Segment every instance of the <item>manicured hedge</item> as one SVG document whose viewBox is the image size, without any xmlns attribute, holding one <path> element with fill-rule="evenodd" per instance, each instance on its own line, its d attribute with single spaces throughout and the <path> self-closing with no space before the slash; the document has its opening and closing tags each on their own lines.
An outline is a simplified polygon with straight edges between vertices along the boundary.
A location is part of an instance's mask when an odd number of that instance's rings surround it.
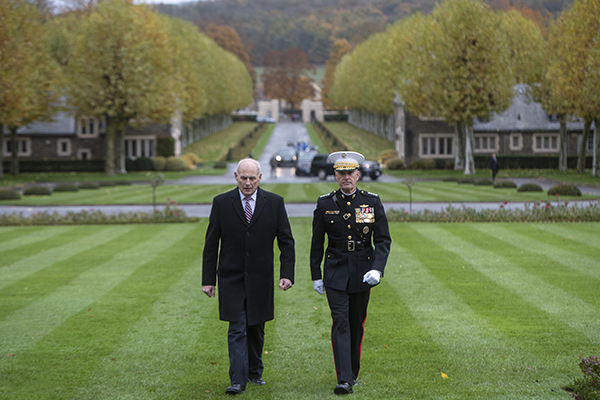
<svg viewBox="0 0 600 400">
<path fill-rule="evenodd" d="M 166 158 L 174 155 L 174 138 L 171 136 L 157 136 L 156 141 L 156 155 Z"/>
<path fill-rule="evenodd" d="M 16 191 L 12 189 L 0 189 L 0 200 L 20 200 L 21 198 L 20 194 Z"/>
<path fill-rule="evenodd" d="M 497 156 L 500 169 L 558 169 L 559 156 L 517 156 L 499 155 Z M 475 156 L 474 159 L 476 169 L 489 169 L 491 156 Z M 578 156 L 569 156 L 567 159 L 567 167 L 572 169 L 576 168 Z M 592 157 L 586 157 L 586 168 L 592 168 Z"/>
<path fill-rule="evenodd" d="M 42 186 L 31 186 L 33 187 L 29 187 L 24 190 L 23 195 L 27 196 L 34 195 L 48 196 L 52 193 L 50 189 L 46 187 Z"/>
<path fill-rule="evenodd" d="M 554 186 L 548 190 L 548 195 L 551 196 L 561 195 L 568 196 L 581 196 L 582 194 L 580 190 L 576 186 L 565 184 L 561 185 L 558 185 Z"/>
<path fill-rule="evenodd" d="M 104 172 L 104 159 L 82 160 L 43 160 L 19 159 L 19 170 L 24 173 L 29 172 Z M 8 171 L 8 160 L 3 162 L 5 171 Z"/>
<path fill-rule="evenodd" d="M 517 191 L 518 192 L 543 192 L 543 188 L 536 184 L 531 183 L 527 184 L 524 184 L 519 187 Z"/>
</svg>

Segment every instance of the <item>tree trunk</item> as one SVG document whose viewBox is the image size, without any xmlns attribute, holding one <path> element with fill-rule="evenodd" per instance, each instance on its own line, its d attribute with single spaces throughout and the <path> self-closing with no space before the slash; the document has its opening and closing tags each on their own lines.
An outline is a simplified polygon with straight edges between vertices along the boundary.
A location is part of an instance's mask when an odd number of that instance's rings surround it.
<svg viewBox="0 0 600 400">
<path fill-rule="evenodd" d="M 594 118 L 594 138 L 593 155 L 592 176 L 599 176 L 600 172 L 600 118 Z"/>
<path fill-rule="evenodd" d="M 3 178 L 3 163 L 4 145 L 4 134 L 3 125 L 4 124 L 0 123 L 0 178 Z"/>
<path fill-rule="evenodd" d="M 18 127 L 14 126 L 9 126 L 10 134 L 11 152 L 10 173 L 13 175 L 18 175 L 19 173 L 18 145 L 18 137 L 17 133 Z"/>
<path fill-rule="evenodd" d="M 560 132 L 559 141 L 560 139 L 559 148 L 559 171 L 567 171 L 567 130 L 566 119 L 564 116 L 560 118 Z"/>
<path fill-rule="evenodd" d="M 454 170 L 464 170 L 465 164 L 464 159 L 465 161 L 465 138 L 463 124 L 461 121 L 455 123 L 456 143 L 456 148 L 455 163 Z"/>
<path fill-rule="evenodd" d="M 105 152 L 105 165 L 104 172 L 106 176 L 115 176 L 115 147 L 114 149 L 115 141 L 115 133 L 117 129 L 116 122 L 114 119 L 107 117 L 106 120 Z"/>
<path fill-rule="evenodd" d="M 467 175 L 475 174 L 475 170 L 473 150 L 473 138 L 474 134 L 472 124 L 464 123 L 465 139 L 465 170 L 464 174 Z"/>
<path fill-rule="evenodd" d="M 125 174 L 126 172 L 125 164 L 124 143 L 124 133 L 127 127 L 118 127 L 115 132 L 115 143 L 114 147 L 115 157 L 115 174 Z"/>
<path fill-rule="evenodd" d="M 577 166 L 577 174 L 581 174 L 585 172 L 586 156 L 587 143 L 590 131 L 591 124 L 594 120 L 586 118 L 584 124 L 583 132 L 582 133 L 582 137 L 580 145 Z"/>
</svg>

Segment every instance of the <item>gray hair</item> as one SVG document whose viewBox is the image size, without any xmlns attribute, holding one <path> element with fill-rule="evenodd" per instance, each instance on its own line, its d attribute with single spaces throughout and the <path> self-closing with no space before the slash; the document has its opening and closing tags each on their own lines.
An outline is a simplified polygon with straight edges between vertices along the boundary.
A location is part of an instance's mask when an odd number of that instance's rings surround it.
<svg viewBox="0 0 600 400">
<path fill-rule="evenodd" d="M 261 167 L 260 163 L 256 160 L 252 158 L 247 157 L 239 161 L 236 170 L 238 174 L 239 174 L 241 163 L 247 161 L 252 161 L 255 165 L 257 167 L 258 175 L 261 175 Z"/>
</svg>

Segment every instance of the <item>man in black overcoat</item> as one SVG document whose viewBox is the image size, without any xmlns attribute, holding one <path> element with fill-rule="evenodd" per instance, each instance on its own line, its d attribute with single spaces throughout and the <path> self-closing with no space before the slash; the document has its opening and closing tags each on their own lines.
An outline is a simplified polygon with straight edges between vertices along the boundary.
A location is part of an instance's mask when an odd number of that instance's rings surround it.
<svg viewBox="0 0 600 400">
<path fill-rule="evenodd" d="M 332 347 L 337 378 L 337 384 L 334 389 L 335 394 L 351 394 L 359 374 L 362 343 L 371 287 L 379 284 L 390 252 L 391 240 L 388 224 L 384 208 L 379 197 L 372 193 L 357 189 L 356 184 L 360 176 L 359 165 L 365 160 L 361 154 L 354 152 L 336 152 L 329 155 L 329 160 L 334 163 L 335 177 L 340 189 L 320 197 L 313 215 L 313 230 L 310 257 L 310 263 L 313 287 L 320 295 L 326 293 L 333 321 L 331 332 Z M 325 251 L 324 240 L 326 234 L 328 238 L 328 245 Z M 321 264 L 324 257 L 323 275 L 321 269 Z"/>
<path fill-rule="evenodd" d="M 492 172 L 492 177 L 494 181 L 499 169 L 499 166 L 498 161 L 496 155 L 496 153 L 493 153 L 490 162 L 490 168 Z"/>
<path fill-rule="evenodd" d="M 228 341 L 231 386 L 226 389 L 227 394 L 240 394 L 245 390 L 247 381 L 263 386 L 262 372 L 264 368 L 262 360 L 265 322 L 274 319 L 274 261 L 273 244 L 276 238 L 280 252 L 280 277 L 279 288 L 285 291 L 292 287 L 294 279 L 295 255 L 294 242 L 283 198 L 258 188 L 262 175 L 258 161 L 251 159 L 243 159 L 234 174 L 238 187 L 231 191 L 217 196 L 213 200 L 203 254 L 202 291 L 210 297 L 214 297 L 218 280 L 219 315 L 221 320 L 229 322 Z"/>
</svg>

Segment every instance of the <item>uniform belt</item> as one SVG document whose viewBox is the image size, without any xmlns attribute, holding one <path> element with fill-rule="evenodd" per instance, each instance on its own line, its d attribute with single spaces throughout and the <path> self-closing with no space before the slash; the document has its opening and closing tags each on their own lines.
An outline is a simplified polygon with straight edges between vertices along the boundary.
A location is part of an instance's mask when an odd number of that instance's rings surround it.
<svg viewBox="0 0 600 400">
<path fill-rule="evenodd" d="M 328 246 L 337 249 L 348 251 L 353 251 L 362 249 L 371 246 L 371 240 L 363 241 L 359 241 L 349 240 L 347 241 L 329 241 Z"/>
</svg>

